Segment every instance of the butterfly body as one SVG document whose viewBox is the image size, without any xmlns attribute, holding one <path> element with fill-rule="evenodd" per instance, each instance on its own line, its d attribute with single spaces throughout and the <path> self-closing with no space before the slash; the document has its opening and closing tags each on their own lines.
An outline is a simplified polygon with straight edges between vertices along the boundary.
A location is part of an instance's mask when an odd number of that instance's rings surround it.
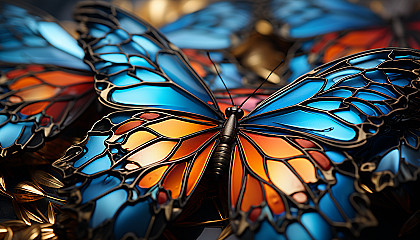
<svg viewBox="0 0 420 240">
<path fill-rule="evenodd" d="M 215 175 L 216 179 L 225 173 L 229 167 L 230 162 L 232 154 L 232 145 L 234 144 L 237 133 L 238 120 L 242 118 L 244 114 L 244 111 L 236 106 L 226 108 L 225 114 L 227 118 L 221 131 L 220 130 L 219 143 L 216 147 L 212 156 L 210 160 L 211 166 L 211 172 Z"/>
</svg>

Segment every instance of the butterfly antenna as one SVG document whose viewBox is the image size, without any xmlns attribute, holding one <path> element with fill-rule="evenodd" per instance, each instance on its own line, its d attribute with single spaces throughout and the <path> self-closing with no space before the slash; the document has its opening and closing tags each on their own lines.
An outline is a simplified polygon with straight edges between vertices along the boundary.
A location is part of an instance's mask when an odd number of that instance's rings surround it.
<svg viewBox="0 0 420 240">
<path fill-rule="evenodd" d="M 228 94 L 231 101 L 233 107 L 235 105 L 232 97 L 225 83 L 220 74 L 216 65 L 213 61 L 210 56 L 210 54 L 207 50 L 207 55 L 209 59 L 212 63 L 217 73 L 217 74 L 222 82 Z"/>
<path fill-rule="evenodd" d="M 270 77 L 274 72 L 274 71 L 280 67 L 280 66 L 284 61 L 283 59 L 270 73 L 262 83 L 261 81 L 261 84 L 254 90 L 252 94 L 251 94 L 240 104 L 238 108 L 240 109 L 245 103 L 245 102 L 251 98 L 263 85 L 263 84 L 267 82 Z"/>
</svg>

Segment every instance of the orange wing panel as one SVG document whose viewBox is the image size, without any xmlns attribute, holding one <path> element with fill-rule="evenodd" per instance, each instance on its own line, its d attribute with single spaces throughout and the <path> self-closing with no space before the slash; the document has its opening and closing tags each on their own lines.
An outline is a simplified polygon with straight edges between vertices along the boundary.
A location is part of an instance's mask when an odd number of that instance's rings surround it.
<svg viewBox="0 0 420 240">
<path fill-rule="evenodd" d="M 242 147 L 244 151 L 245 157 L 250 168 L 260 177 L 267 181 L 269 181 L 268 177 L 264 168 L 263 162 L 263 158 L 259 153 L 249 141 L 242 137 L 239 137 Z"/>
<path fill-rule="evenodd" d="M 267 156 L 274 158 L 287 158 L 300 155 L 303 155 L 303 153 L 295 147 L 290 144 L 285 140 L 281 138 L 277 137 L 263 136 L 263 135 L 246 132 L 245 134 L 249 136 L 262 150 Z"/>
<path fill-rule="evenodd" d="M 10 90 L 18 90 L 27 87 L 37 85 L 42 83 L 40 80 L 33 77 L 25 77 L 19 79 L 13 83 L 9 85 Z"/>
<path fill-rule="evenodd" d="M 187 197 L 191 193 L 195 186 L 196 186 L 199 179 L 202 175 L 204 171 L 206 165 L 209 159 L 211 151 L 215 145 L 215 141 L 213 141 L 213 143 L 207 146 L 205 150 L 196 158 L 193 164 L 192 168 L 188 177 L 187 186 Z"/>
<path fill-rule="evenodd" d="M 141 166 L 144 167 L 151 164 L 159 162 L 163 160 L 169 155 L 176 145 L 178 143 L 175 141 L 158 141 L 160 142 L 154 143 L 154 144 L 143 149 L 142 149 L 129 157 L 126 159 L 128 160 L 136 162 Z"/>
<path fill-rule="evenodd" d="M 303 158 L 298 158 L 290 160 L 288 162 L 299 175 L 306 183 L 312 182 L 316 182 L 317 180 L 315 169 L 314 165 L 307 159 Z"/>
<path fill-rule="evenodd" d="M 39 102 L 28 105 L 20 110 L 21 113 L 27 115 L 31 115 L 36 114 L 41 112 L 47 107 L 50 102 Z"/>
<path fill-rule="evenodd" d="M 192 138 L 187 139 L 182 141 L 181 145 L 180 146 L 170 160 L 173 160 L 181 158 L 186 156 L 194 152 L 195 151 L 203 144 L 217 133 L 217 131 L 211 131 L 206 133 L 200 134 Z"/>
<path fill-rule="evenodd" d="M 157 184 L 161 179 L 168 167 L 168 165 L 164 165 L 166 166 L 162 166 L 146 174 L 140 181 L 138 185 L 142 188 L 150 188 Z"/>
<path fill-rule="evenodd" d="M 65 86 L 83 83 L 89 82 L 93 81 L 91 76 L 83 76 L 65 72 L 56 71 L 52 71 L 50 72 L 41 73 L 34 75 L 39 78 L 40 78 L 47 83 L 52 85 L 61 86 Z"/>
<path fill-rule="evenodd" d="M 285 165 L 285 163 L 279 161 L 269 160 L 267 162 L 267 166 L 270 178 L 274 185 L 280 189 L 280 190 L 289 195 L 296 192 L 303 191 L 305 190 L 304 186 L 294 173 Z"/>
<path fill-rule="evenodd" d="M 234 157 L 232 165 L 230 193 L 231 193 L 231 203 L 232 207 L 236 206 L 237 201 L 241 190 L 242 184 L 243 168 L 240 156 L 238 149 L 238 146 L 236 146 L 234 152 Z"/>
<path fill-rule="evenodd" d="M 132 129 L 133 129 L 138 126 L 139 126 L 144 123 L 144 121 L 138 120 L 133 120 L 135 121 L 130 121 L 123 124 L 116 129 L 115 134 L 116 135 L 120 135 L 127 132 Z"/>
<path fill-rule="evenodd" d="M 260 205 L 263 200 L 262 190 L 259 181 L 254 178 L 248 174 L 247 177 L 244 195 L 243 196 L 241 205 L 241 209 L 243 212 L 247 212 L 251 207 L 252 206 L 256 206 Z"/>
<path fill-rule="evenodd" d="M 156 137 L 155 135 L 149 132 L 145 131 L 137 131 L 139 132 L 135 132 L 129 136 L 127 140 L 122 146 L 123 149 L 130 150 L 130 151 L 143 144 L 148 142 L 153 139 L 157 138 Z"/>
<path fill-rule="evenodd" d="M 267 203 L 274 214 L 279 214 L 283 213 L 285 209 L 284 204 L 279 194 L 270 186 L 266 184 L 263 184 L 265 192 L 266 199 Z"/>
<path fill-rule="evenodd" d="M 185 163 L 178 164 L 173 168 L 170 171 L 166 177 L 163 183 L 163 187 L 166 189 L 171 191 L 171 197 L 174 199 L 179 197 L 182 187 L 182 183 L 183 177 L 187 164 L 187 163 L 183 162 Z"/>
<path fill-rule="evenodd" d="M 179 138 L 193 133 L 214 127 L 215 126 L 204 125 L 196 123 L 189 122 L 176 119 L 170 119 L 161 122 L 149 125 L 148 127 L 167 137 L 174 138 Z"/>
<path fill-rule="evenodd" d="M 15 95 L 21 98 L 25 101 L 33 101 L 42 100 L 53 97 L 54 96 L 59 92 L 59 89 L 51 86 L 43 85 L 38 85 L 38 86 L 25 90 L 15 93 Z"/>
</svg>

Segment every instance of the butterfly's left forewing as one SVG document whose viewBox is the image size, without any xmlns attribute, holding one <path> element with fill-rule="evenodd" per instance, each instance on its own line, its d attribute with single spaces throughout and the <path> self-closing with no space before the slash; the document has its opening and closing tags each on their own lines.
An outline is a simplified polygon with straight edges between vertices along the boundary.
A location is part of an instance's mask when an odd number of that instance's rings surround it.
<svg viewBox="0 0 420 240">
<path fill-rule="evenodd" d="M 336 234 L 334 227 L 352 227 L 353 232 L 359 231 L 360 226 L 364 227 L 372 225 L 375 221 L 369 211 L 364 211 L 359 205 L 353 204 L 353 199 L 358 198 L 364 202 L 366 198 L 358 193 L 354 180 L 356 175 L 343 172 L 326 154 L 326 149 L 309 139 L 291 135 L 286 135 L 281 136 L 245 130 L 240 130 L 237 140 L 231 170 L 229 204 L 231 208 L 231 222 L 236 233 L 240 236 L 258 238 L 265 236 L 292 239 L 332 238 Z"/>
<path fill-rule="evenodd" d="M 206 118 L 170 112 L 166 112 L 145 110 L 146 111 L 125 111 L 112 113 L 95 124 L 85 140 L 69 149 L 65 157 L 54 164 L 65 172 L 65 179 L 72 181 L 71 194 L 76 198 L 70 198 L 68 204 L 70 211 L 77 211 L 82 222 L 86 223 L 92 237 L 96 239 L 102 237 L 119 239 L 133 234 L 138 238 L 157 238 L 162 232 L 166 225 L 181 213 L 203 174 L 211 154 L 216 143 L 216 139 L 220 130 L 219 122 Z M 106 235 L 95 234 L 100 226 L 101 232 Z M 107 231 L 103 227 L 108 223 L 110 227 Z M 91 209 L 87 206 L 96 206 Z"/>
</svg>

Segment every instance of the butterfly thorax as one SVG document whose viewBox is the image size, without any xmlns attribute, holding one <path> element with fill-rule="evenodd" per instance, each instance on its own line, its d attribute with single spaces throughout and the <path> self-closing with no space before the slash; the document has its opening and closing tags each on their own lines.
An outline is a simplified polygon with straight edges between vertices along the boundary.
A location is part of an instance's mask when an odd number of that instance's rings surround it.
<svg viewBox="0 0 420 240">
<path fill-rule="evenodd" d="M 214 179 L 218 179 L 225 174 L 229 166 L 229 164 L 232 154 L 232 148 L 235 138 L 237 130 L 238 120 L 242 118 L 244 114 L 243 110 L 236 106 L 226 108 L 225 114 L 227 118 L 220 133 L 219 139 L 219 143 L 216 148 L 211 158 L 210 163 L 210 167 L 211 175 Z"/>
</svg>

